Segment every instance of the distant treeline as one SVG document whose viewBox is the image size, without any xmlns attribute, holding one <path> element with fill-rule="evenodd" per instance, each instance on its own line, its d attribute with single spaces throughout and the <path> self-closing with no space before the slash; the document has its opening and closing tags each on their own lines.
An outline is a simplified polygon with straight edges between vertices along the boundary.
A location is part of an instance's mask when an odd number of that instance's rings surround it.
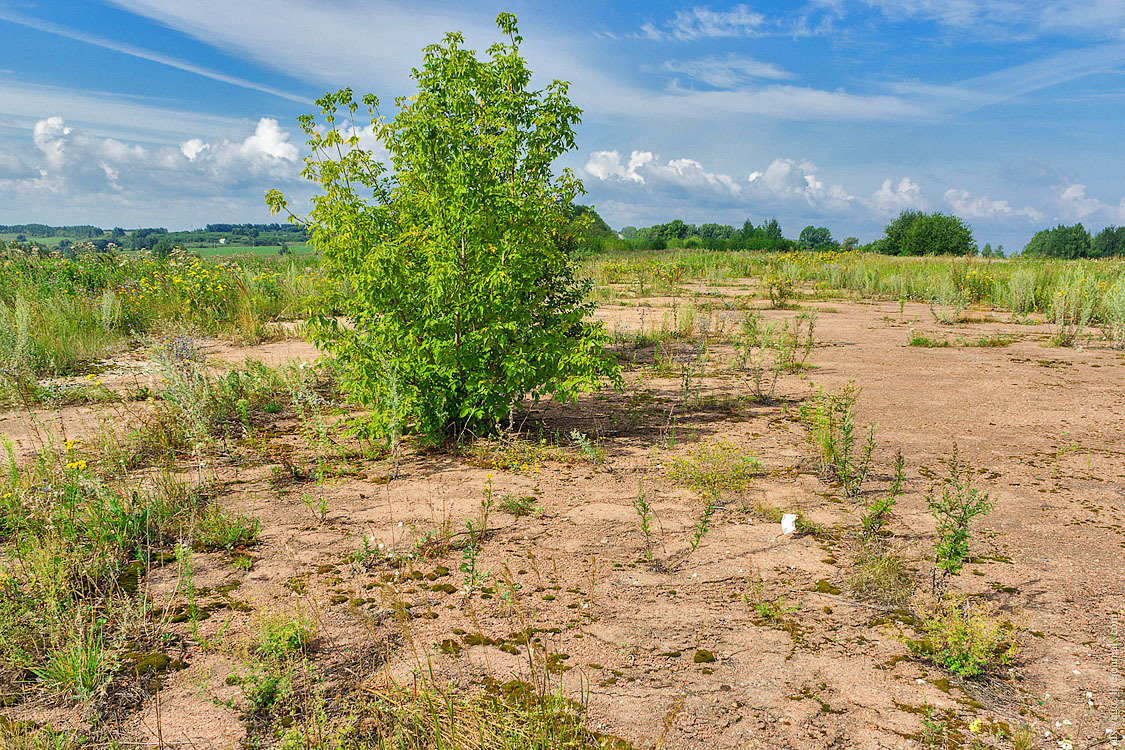
<svg viewBox="0 0 1125 750">
<path fill-rule="evenodd" d="M 748 218 L 740 229 L 724 224 L 708 223 L 697 226 L 678 220 L 643 228 L 627 226 L 620 231 L 620 235 L 633 249 L 664 249 L 669 247 L 702 248 L 714 250 L 728 250 L 743 249 L 787 251 L 798 247 L 798 242 L 784 238 L 780 224 L 776 219 L 772 218 L 757 226 Z"/>
<path fill-rule="evenodd" d="M 1022 251 L 1025 256 L 1036 257 L 1069 259 L 1088 258 L 1104 258 L 1116 256 L 1125 256 L 1125 227 L 1107 227 L 1092 236 L 1081 223 L 1071 226 L 1058 225 L 1054 228 L 1042 230 L 1036 233 Z"/>
<path fill-rule="evenodd" d="M 677 220 L 642 228 L 627 226 L 619 231 L 620 245 L 630 249 L 701 248 L 716 250 L 851 250 L 901 256 L 944 255 L 980 256 L 987 258 L 1005 258 L 1003 246 L 994 248 L 988 243 L 979 248 L 969 225 L 961 218 L 950 214 L 906 210 L 886 225 L 882 237 L 863 245 L 853 236 L 837 242 L 827 227 L 805 226 L 796 240 L 786 238 L 777 219 L 770 219 L 757 226 L 748 218 L 739 230 L 730 225 L 711 223 L 696 225 Z M 1030 257 L 1073 259 L 1125 256 L 1125 227 L 1106 227 L 1093 236 L 1081 223 L 1073 226 L 1059 226 L 1037 232 L 1023 249 L 1023 255 Z"/>
<path fill-rule="evenodd" d="M 26 236 L 43 237 L 63 237 L 75 239 L 81 239 L 102 237 L 105 233 L 101 228 L 89 225 L 61 226 L 53 226 L 35 223 L 30 224 L 10 225 L 0 225 L 0 234 L 21 234 Z"/>
<path fill-rule="evenodd" d="M 54 226 L 32 223 L 16 225 L 0 225 L 0 234 L 15 235 L 16 242 L 27 242 L 34 238 L 63 238 L 53 246 L 65 250 L 77 241 L 91 245 L 100 250 L 105 250 L 112 244 L 126 250 L 157 250 L 162 252 L 176 246 L 187 248 L 225 244 L 240 246 L 283 246 L 305 243 L 309 238 L 304 226 L 274 223 L 264 224 L 209 224 L 203 229 L 172 232 L 162 227 L 137 228 L 129 230 L 118 227 L 108 230 L 89 225 L 73 226 Z"/>
</svg>

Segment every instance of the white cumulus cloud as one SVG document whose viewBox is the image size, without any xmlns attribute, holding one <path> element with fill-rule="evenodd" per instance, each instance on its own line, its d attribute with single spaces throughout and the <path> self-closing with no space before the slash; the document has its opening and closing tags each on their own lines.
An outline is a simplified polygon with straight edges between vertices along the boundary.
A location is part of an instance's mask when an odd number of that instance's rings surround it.
<svg viewBox="0 0 1125 750">
<path fill-rule="evenodd" d="M 903 177 L 896 184 L 890 179 L 884 180 L 880 188 L 873 193 L 869 203 L 877 210 L 887 214 L 894 214 L 906 209 L 925 210 L 928 206 L 919 186 L 908 177 Z"/>
<path fill-rule="evenodd" d="M 968 190 L 951 188 L 944 195 L 944 200 L 954 214 L 966 218 L 1002 219 L 1022 216 L 1033 222 L 1042 222 L 1045 218 L 1043 213 L 1031 207 L 1025 207 L 1021 209 L 1014 209 L 1007 200 L 993 200 L 985 196 L 973 196 Z"/>
</svg>

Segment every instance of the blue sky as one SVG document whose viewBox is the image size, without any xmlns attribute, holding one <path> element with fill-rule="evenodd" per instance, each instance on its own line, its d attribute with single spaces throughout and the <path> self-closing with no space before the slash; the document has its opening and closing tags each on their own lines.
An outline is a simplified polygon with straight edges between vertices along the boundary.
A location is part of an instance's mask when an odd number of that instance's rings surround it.
<svg viewBox="0 0 1125 750">
<path fill-rule="evenodd" d="M 807 224 L 827 225 L 836 237 L 875 238 L 887 220 L 906 207 L 953 212 L 971 222 L 978 240 L 1017 249 L 1040 227 L 1082 221 L 1090 229 L 1125 223 L 1122 134 L 1125 86 L 1125 3 L 1120 0 L 823 0 L 743 3 L 639 2 L 382 3 L 368 0 L 0 0 L 0 223 L 35 222 L 187 228 L 212 222 L 268 220 L 261 194 L 273 186 L 299 198 L 310 192 L 299 175 L 304 149 L 295 121 L 321 93 L 347 85 L 387 101 L 410 92 L 409 69 L 420 62 L 421 48 L 451 30 L 463 30 L 469 46 L 481 50 L 497 37 L 493 18 L 504 9 L 519 15 L 525 51 L 540 85 L 555 77 L 572 82 L 571 96 L 585 112 L 576 150 L 560 162 L 578 171 L 600 213 L 615 227 L 672 220 L 734 223 L 776 216 L 791 237 Z"/>
</svg>

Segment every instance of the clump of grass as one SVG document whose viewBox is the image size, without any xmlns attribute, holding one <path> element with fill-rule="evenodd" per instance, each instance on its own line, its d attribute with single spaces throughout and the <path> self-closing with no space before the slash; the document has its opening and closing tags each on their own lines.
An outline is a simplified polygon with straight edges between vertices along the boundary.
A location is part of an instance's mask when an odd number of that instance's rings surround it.
<svg viewBox="0 0 1125 750">
<path fill-rule="evenodd" d="M 676 482 L 690 487 L 709 499 L 718 499 L 723 492 L 742 493 L 762 467 L 760 463 L 753 455 L 730 442 L 719 439 L 705 442 L 694 448 L 687 457 L 675 457 L 670 460 L 667 472 L 669 478 Z"/>
<path fill-rule="evenodd" d="M 949 599 L 924 601 L 919 604 L 920 628 L 926 641 L 911 648 L 917 653 L 924 653 L 943 666 L 964 677 L 976 676 L 998 666 L 1010 664 L 1020 645 L 1014 626 L 989 614 L 981 604 L 966 597 L 954 597 Z"/>
<path fill-rule="evenodd" d="M 336 748 L 352 750 L 363 748 L 400 748 L 404 750 L 474 750 L 480 748 L 495 750 L 622 750 L 627 746 L 621 740 L 597 733 L 587 726 L 582 705 L 554 694 L 540 694 L 526 683 L 514 680 L 504 683 L 490 682 L 486 690 L 474 697 L 467 697 L 430 683 L 407 687 L 392 686 L 366 686 L 364 695 L 352 700 L 353 705 L 346 711 L 343 706 L 308 712 L 303 725 L 298 723 L 282 733 L 279 747 L 291 750 L 307 747 L 310 737 L 341 738 Z"/>
<path fill-rule="evenodd" d="M 915 581 L 903 557 L 880 544 L 869 544 L 864 547 L 857 556 L 849 574 L 848 585 L 858 598 L 892 606 L 900 607 L 909 603 L 915 592 Z"/>
<path fill-rule="evenodd" d="M 215 506 L 209 506 L 198 518 L 196 530 L 195 547 L 200 550 L 210 551 L 217 550 L 231 550 L 249 547 L 258 543 L 260 531 L 260 520 L 241 514 L 228 513 Z"/>
<path fill-rule="evenodd" d="M 991 335 L 982 335 L 974 341 L 967 343 L 966 346 L 989 348 L 1002 348 L 1011 345 L 1013 342 L 1012 338 L 999 333 L 995 333 Z"/>
<path fill-rule="evenodd" d="M 922 334 L 914 333 L 909 343 L 910 347 L 935 348 L 947 348 L 952 346 L 950 342 L 946 340 L 940 340 L 932 339 Z"/>
<path fill-rule="evenodd" d="M 51 691 L 70 699 L 81 700 L 91 697 L 109 677 L 115 666 L 114 652 L 107 647 L 102 629 L 88 626 L 73 634 L 69 643 L 48 654 L 45 663 L 32 669 L 42 686 Z"/>
</svg>

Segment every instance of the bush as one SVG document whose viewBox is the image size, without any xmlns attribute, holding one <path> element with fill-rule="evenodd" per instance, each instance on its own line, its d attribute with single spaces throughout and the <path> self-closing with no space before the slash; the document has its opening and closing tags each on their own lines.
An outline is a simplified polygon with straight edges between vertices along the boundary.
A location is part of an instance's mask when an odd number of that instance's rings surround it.
<svg viewBox="0 0 1125 750">
<path fill-rule="evenodd" d="M 885 228 L 885 243 L 881 244 L 879 251 L 889 254 L 911 256 L 936 255 L 977 255 L 977 246 L 970 228 L 958 217 L 937 212 L 930 214 L 912 210 L 905 210 Z"/>
<path fill-rule="evenodd" d="M 579 246 L 571 220 L 571 204 L 584 188 L 569 169 L 554 177 L 552 163 L 573 146 L 580 112 L 567 98 L 567 84 L 555 80 L 542 91 L 528 90 L 531 73 L 521 56 L 515 16 L 501 13 L 496 22 L 509 41 L 491 46 L 486 60 L 463 48 L 460 33 L 447 34 L 443 44 L 426 47 L 423 66 L 413 73 L 419 92 L 396 102 L 399 112 L 390 122 L 378 115 L 378 101 L 372 94 L 363 98 L 374 136 L 388 150 L 394 176 L 361 145 L 354 121 L 359 105 L 348 88 L 319 99 L 324 124 L 307 115 L 299 119 L 312 147 L 305 174 L 323 189 L 307 219 L 290 218 L 310 225 L 314 245 L 322 252 L 327 272 L 351 288 L 338 302 L 350 322 L 341 326 L 333 316 L 316 317 L 310 326 L 317 343 L 341 361 L 345 385 L 354 399 L 371 409 L 370 432 L 384 436 L 394 431 L 387 406 L 392 396 L 401 407 L 396 414 L 433 442 L 468 433 L 490 433 L 522 397 L 567 399 L 596 386 L 602 376 L 618 376 L 616 361 L 603 350 L 604 326 L 587 320 L 590 283 L 577 277 L 575 259 Z M 388 363 L 396 368 L 398 394 L 389 394 L 379 373 Z M 273 190 L 266 196 L 273 212 L 288 211 L 284 196 Z"/>
</svg>

